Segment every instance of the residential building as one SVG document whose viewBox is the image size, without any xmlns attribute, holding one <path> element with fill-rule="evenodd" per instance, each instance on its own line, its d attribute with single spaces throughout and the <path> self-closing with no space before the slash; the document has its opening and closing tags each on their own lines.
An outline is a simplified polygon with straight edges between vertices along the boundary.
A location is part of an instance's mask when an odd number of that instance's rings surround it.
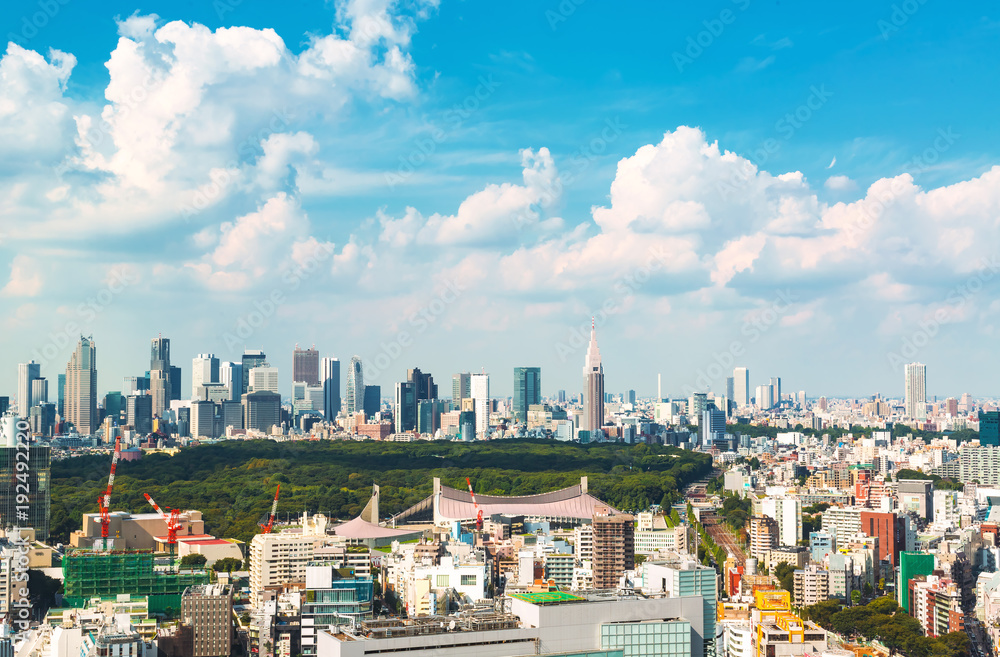
<svg viewBox="0 0 1000 657">
<path fill-rule="evenodd" d="M 796 607 L 806 607 L 827 600 L 829 596 L 829 572 L 814 565 L 810 565 L 804 569 L 794 571 L 794 599 Z"/>
<path fill-rule="evenodd" d="M 592 518 L 593 540 L 593 566 L 594 586 L 598 589 L 617 589 L 626 570 L 635 568 L 634 551 L 634 519 L 631 515 L 612 512 L 609 507 L 596 507 Z"/>
<path fill-rule="evenodd" d="M 905 416 L 911 419 L 920 420 L 926 419 L 926 364 L 916 363 L 904 364 L 905 410 Z"/>
<path fill-rule="evenodd" d="M 770 552 L 779 545 L 779 530 L 777 522 L 770 516 L 752 516 L 748 522 L 749 526 L 748 530 L 750 551 L 750 556 L 759 560 L 766 559 Z"/>
</svg>

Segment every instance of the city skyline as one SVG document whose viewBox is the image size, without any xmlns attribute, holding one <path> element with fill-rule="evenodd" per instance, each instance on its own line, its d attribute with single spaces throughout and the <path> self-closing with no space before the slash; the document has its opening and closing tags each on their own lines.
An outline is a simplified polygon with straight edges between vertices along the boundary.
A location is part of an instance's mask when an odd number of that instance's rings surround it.
<svg viewBox="0 0 1000 657">
<path fill-rule="evenodd" d="M 65 364 L 80 332 L 103 341 L 100 389 L 131 373 L 150 335 L 170 335 L 182 366 L 198 352 L 235 362 L 245 346 L 268 345 L 281 372 L 292 368 L 288 344 L 316 345 L 326 353 L 388 364 L 365 378 L 387 390 L 416 364 L 441 373 L 539 365 L 553 389 L 572 389 L 590 318 L 596 314 L 611 390 L 632 388 L 649 397 L 661 371 L 664 394 L 678 395 L 721 362 L 723 372 L 742 364 L 767 377 L 779 375 L 792 387 L 838 396 L 901 395 L 902 365 L 917 359 L 933 368 L 928 395 L 995 395 L 998 255 L 983 235 L 994 233 L 1000 158 L 989 113 L 1000 91 L 987 84 L 998 19 L 993 5 L 922 6 L 900 26 L 892 22 L 892 8 L 849 2 L 845 13 L 735 2 L 730 24 L 703 7 L 650 7 L 650 20 L 638 25 L 623 12 L 511 2 L 500 19 L 482 7 L 446 3 L 335 3 L 290 13 L 250 0 L 225 12 L 159 2 L 136 7 L 112 1 L 97 13 L 70 2 L 38 28 L 30 23 L 37 6 L 14 1 L 0 8 L 11 42 L 2 58 L 5 97 L 19 111 L 0 117 L 6 167 L 2 183 L 10 204 L 0 211 L 0 289 L 10 350 L 0 352 L 0 386 L 14 390 L 17 364 L 36 358 L 48 380 Z M 934 62 L 943 51 L 967 64 L 919 72 L 906 64 L 915 52 Z M 356 54 L 356 70 L 323 54 L 338 46 Z M 725 372 L 708 385 L 724 391 Z M 163 133 L 154 146 L 140 136 Z"/>
</svg>

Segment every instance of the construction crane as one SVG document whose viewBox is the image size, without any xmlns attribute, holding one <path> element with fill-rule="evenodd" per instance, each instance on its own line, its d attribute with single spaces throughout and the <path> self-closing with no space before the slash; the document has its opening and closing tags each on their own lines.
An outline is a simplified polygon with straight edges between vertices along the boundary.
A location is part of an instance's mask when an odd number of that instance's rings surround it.
<svg viewBox="0 0 1000 657">
<path fill-rule="evenodd" d="M 483 523 L 483 513 L 476 500 L 470 478 L 467 477 L 467 481 L 468 487 L 472 501 L 477 513 L 476 520 L 476 530 L 478 531 L 482 529 Z"/>
<path fill-rule="evenodd" d="M 121 449 L 120 436 L 116 440 L 107 487 L 105 493 L 98 498 L 100 518 L 102 545 L 103 550 L 109 550 L 108 540 L 109 536 L 110 515 L 110 498 L 113 488 L 117 463 L 120 457 Z"/>
<path fill-rule="evenodd" d="M 173 560 L 176 552 L 177 536 L 177 532 L 181 525 L 179 518 L 180 509 L 174 509 L 170 510 L 169 514 L 163 511 L 157 504 L 149 494 L 143 494 L 147 500 L 166 522 L 168 534 L 168 543 L 171 560 Z"/>
<path fill-rule="evenodd" d="M 263 530 L 262 533 L 267 534 L 271 533 L 275 520 L 280 489 L 280 483 L 279 483 L 275 494 L 270 514 L 265 522 L 258 523 Z"/>
</svg>

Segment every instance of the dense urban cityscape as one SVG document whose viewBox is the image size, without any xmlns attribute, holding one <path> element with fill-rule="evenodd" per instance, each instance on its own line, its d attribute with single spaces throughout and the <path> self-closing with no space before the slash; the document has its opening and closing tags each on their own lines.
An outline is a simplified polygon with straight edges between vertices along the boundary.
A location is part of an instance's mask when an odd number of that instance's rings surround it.
<svg viewBox="0 0 1000 657">
<path fill-rule="evenodd" d="M 5 0 L 0 9 L 0 360 L 0 657 L 1000 657 L 1000 253 L 1000 143 L 997 139 L 1000 4 L 889 0 L 798 3 L 395 0 Z"/>
</svg>

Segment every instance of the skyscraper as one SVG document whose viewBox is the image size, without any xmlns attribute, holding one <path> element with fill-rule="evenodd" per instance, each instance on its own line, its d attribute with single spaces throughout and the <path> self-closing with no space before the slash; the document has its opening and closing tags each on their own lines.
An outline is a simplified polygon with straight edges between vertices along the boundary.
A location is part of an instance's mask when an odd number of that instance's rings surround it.
<svg viewBox="0 0 1000 657">
<path fill-rule="evenodd" d="M 266 391 L 275 393 L 279 393 L 279 386 L 278 369 L 273 367 L 265 366 L 258 366 L 253 368 L 249 372 L 249 376 L 244 377 L 248 380 L 248 392 Z"/>
<path fill-rule="evenodd" d="M 199 354 L 192 360 L 192 384 L 191 399 L 198 398 L 199 390 L 199 386 L 212 383 L 220 383 L 220 363 L 218 358 L 213 354 Z"/>
<path fill-rule="evenodd" d="M 98 427 L 97 397 L 96 345 L 91 337 L 82 337 L 67 366 L 65 400 L 66 419 L 73 425 L 80 434 L 87 435 L 94 433 Z"/>
<path fill-rule="evenodd" d="M 593 433 L 600 430 L 604 422 L 604 375 L 602 362 L 596 338 L 596 328 L 592 319 L 592 328 L 591 339 L 587 349 L 583 374 L 583 414 L 581 420 L 581 429 Z"/>
<path fill-rule="evenodd" d="M 773 406 L 780 406 L 782 401 L 781 392 L 781 381 L 780 377 L 771 377 L 770 384 L 773 390 Z"/>
<path fill-rule="evenodd" d="M 755 403 L 758 409 L 764 410 L 772 408 L 774 405 L 774 387 L 768 383 L 760 386 L 757 386 L 755 396 Z"/>
<path fill-rule="evenodd" d="M 438 399 L 438 386 L 434 383 L 432 374 L 424 373 L 418 368 L 414 368 L 407 371 L 407 381 L 414 385 L 415 402 L 422 400 Z"/>
<path fill-rule="evenodd" d="M 323 387 L 324 403 L 324 413 L 326 421 L 333 421 L 341 411 L 341 393 L 340 360 L 334 357 L 323 357 L 321 361 L 321 383 Z"/>
<path fill-rule="evenodd" d="M 452 406 L 455 411 L 461 409 L 461 400 L 471 396 L 470 381 L 470 373 L 458 373 L 453 375 Z"/>
<path fill-rule="evenodd" d="M 416 387 L 414 383 L 408 382 L 398 382 L 395 388 L 394 418 L 395 432 L 402 432 L 411 431 L 416 428 L 417 418 L 417 410 Z"/>
<path fill-rule="evenodd" d="M 266 356 L 263 350 L 254 350 L 246 349 L 242 357 L 242 379 L 240 388 L 240 396 L 248 391 L 249 387 L 249 373 L 252 368 L 266 365 Z"/>
<path fill-rule="evenodd" d="M 740 409 L 750 405 L 749 369 L 745 367 L 736 367 L 733 374 L 734 386 L 733 400 Z"/>
<path fill-rule="evenodd" d="M 220 363 L 219 374 L 219 382 L 225 385 L 229 391 L 229 401 L 241 402 L 241 393 L 243 382 L 243 371 L 241 362 L 227 362 Z"/>
<path fill-rule="evenodd" d="M 373 417 L 379 413 L 381 409 L 381 388 L 377 385 L 364 385 L 361 406 L 358 412 L 363 412 L 367 418 Z"/>
<path fill-rule="evenodd" d="M 926 365 L 917 362 L 904 365 L 905 405 L 906 416 L 912 419 L 922 420 L 926 418 Z"/>
<path fill-rule="evenodd" d="M 490 401 L 489 382 L 489 375 L 484 372 L 479 374 L 472 374 L 470 378 L 470 395 L 473 400 L 476 423 L 476 430 L 477 436 L 482 437 L 488 432 L 491 407 Z"/>
<path fill-rule="evenodd" d="M 32 405 L 31 391 L 32 381 L 36 379 L 40 378 L 40 365 L 33 360 L 28 363 L 19 363 L 18 368 L 17 409 L 19 417 L 26 418 L 29 416 L 29 411 Z"/>
<path fill-rule="evenodd" d="M 319 385 L 319 368 L 320 358 L 319 353 L 314 346 L 308 349 L 301 349 L 296 345 L 293 352 L 292 382 L 305 382 L 311 385 Z"/>
<path fill-rule="evenodd" d="M 530 405 L 541 404 L 540 379 L 540 367 L 515 367 L 514 375 L 513 417 L 517 422 L 527 423 L 527 412 Z"/>
<path fill-rule="evenodd" d="M 66 376 L 64 372 L 57 375 L 57 402 L 56 413 L 63 419 L 65 415 L 64 399 L 65 401 L 65 394 Z"/>
<path fill-rule="evenodd" d="M 365 389 L 362 360 L 359 356 L 352 356 L 347 375 L 346 388 L 346 397 L 347 413 L 352 414 L 360 412 L 364 412 L 365 394 Z"/>
<path fill-rule="evenodd" d="M 730 401 L 734 399 L 735 387 L 735 381 L 734 377 L 726 377 L 726 398 Z"/>
<path fill-rule="evenodd" d="M 170 340 L 159 337 L 152 340 L 151 345 L 150 372 L 150 393 L 152 397 L 152 410 L 154 417 L 163 417 L 165 410 L 169 409 L 172 392 L 172 387 L 170 363 Z"/>
</svg>

